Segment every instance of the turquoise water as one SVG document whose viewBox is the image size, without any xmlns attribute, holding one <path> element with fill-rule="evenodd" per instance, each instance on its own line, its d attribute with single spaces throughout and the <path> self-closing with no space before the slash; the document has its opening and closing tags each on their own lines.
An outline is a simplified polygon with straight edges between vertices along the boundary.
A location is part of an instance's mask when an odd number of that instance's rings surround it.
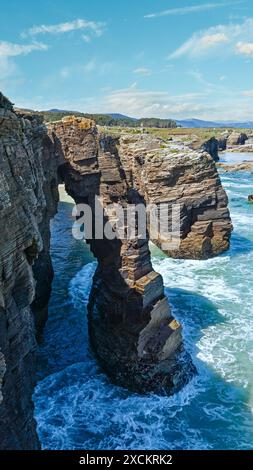
<svg viewBox="0 0 253 470">
<path fill-rule="evenodd" d="M 225 151 L 220 154 L 220 161 L 222 162 L 237 163 L 245 161 L 252 161 L 253 159 L 253 155 L 252 153 L 244 152 L 229 152 Z"/>
<path fill-rule="evenodd" d="M 96 264 L 86 245 L 73 239 L 71 235 L 71 203 L 60 202 L 59 211 L 52 224 L 52 255 L 56 273 L 50 305 L 50 316 L 39 349 L 39 381 L 34 393 L 35 413 L 43 449 L 253 449 L 253 376 L 252 372 L 253 352 L 253 206 L 247 202 L 247 195 L 253 192 L 252 176 L 248 173 L 226 174 L 222 178 L 229 197 L 234 229 L 231 248 L 228 252 L 214 259 L 205 261 L 173 260 L 164 257 L 157 248 L 152 248 L 154 268 L 163 275 L 166 291 L 175 316 L 182 322 L 186 347 L 191 354 L 198 373 L 187 386 L 174 396 L 168 397 L 154 395 L 140 396 L 113 385 L 101 371 L 88 346 L 86 315 L 86 308 L 92 277 Z"/>
</svg>

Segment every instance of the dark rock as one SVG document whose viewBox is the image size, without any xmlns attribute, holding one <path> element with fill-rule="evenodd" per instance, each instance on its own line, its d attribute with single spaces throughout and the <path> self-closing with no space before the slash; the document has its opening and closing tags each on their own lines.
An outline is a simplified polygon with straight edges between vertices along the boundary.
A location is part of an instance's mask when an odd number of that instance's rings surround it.
<svg viewBox="0 0 253 470">
<path fill-rule="evenodd" d="M 205 152 L 209 153 L 215 162 L 219 161 L 219 141 L 214 137 L 213 137 L 206 141 L 202 144 L 202 148 Z"/>
<path fill-rule="evenodd" d="M 38 449 L 40 445 L 37 437 L 34 419 L 32 398 L 35 376 L 34 356 L 36 344 L 35 337 L 34 316 L 30 305 L 38 295 L 44 304 L 42 308 L 47 309 L 46 303 L 50 290 L 50 281 L 45 285 L 45 279 L 52 276 L 49 254 L 49 219 L 55 214 L 57 199 L 56 167 L 53 159 L 48 160 L 43 151 L 43 141 L 46 134 L 46 128 L 42 134 L 41 124 L 16 115 L 7 99 L 0 95 L 0 218 L 1 222 L 0 243 L 0 402 L 0 449 Z M 43 273 L 40 268 L 38 275 L 34 276 L 33 269 L 34 263 L 43 265 Z M 36 318 L 42 314 L 38 305 L 36 306 Z M 40 293 L 43 289 L 43 300 Z M 44 257 L 39 257 L 42 251 Z M 37 288 L 35 281 L 37 277 Z"/>
<path fill-rule="evenodd" d="M 248 140 L 248 136 L 244 133 L 240 133 L 235 131 L 233 131 L 230 135 L 227 140 L 227 145 L 228 147 L 238 145 L 244 145 L 247 140 Z"/>
</svg>

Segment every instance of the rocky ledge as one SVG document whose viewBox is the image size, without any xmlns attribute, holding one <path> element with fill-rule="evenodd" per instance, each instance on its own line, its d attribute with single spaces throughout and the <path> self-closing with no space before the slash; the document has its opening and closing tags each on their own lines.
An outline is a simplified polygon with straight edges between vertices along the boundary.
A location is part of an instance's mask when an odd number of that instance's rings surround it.
<svg viewBox="0 0 253 470">
<path fill-rule="evenodd" d="M 221 171 L 228 172 L 244 171 L 248 171 L 252 172 L 253 170 L 253 161 L 245 161 L 243 162 L 230 164 L 224 163 L 220 163 L 219 162 L 218 167 L 223 170 Z"/>
<path fill-rule="evenodd" d="M 49 249 L 50 237 L 49 222 L 56 210 L 58 197 L 57 184 L 64 181 L 67 192 L 79 203 L 86 203 L 90 207 L 94 223 L 96 195 L 104 214 L 103 225 L 109 224 L 114 231 L 115 215 L 109 208 L 111 202 L 118 202 L 125 211 L 128 204 L 151 203 L 177 203 L 181 207 L 179 228 L 182 238 L 177 252 L 168 254 L 178 257 L 207 258 L 228 249 L 231 226 L 226 197 L 213 161 L 208 154 L 183 148 L 164 147 L 162 141 L 148 136 L 125 136 L 115 137 L 99 133 L 93 121 L 71 117 L 46 127 L 34 116 L 17 115 L 8 101 L 0 94 L 0 217 L 2 226 L 0 252 L 1 275 L 0 288 L 0 448 L 5 449 L 35 449 L 39 447 L 33 416 L 32 393 L 34 382 L 34 351 L 36 347 L 35 325 L 40 329 L 45 321 L 52 277 Z M 185 384 L 194 371 L 189 357 L 184 351 L 180 324 L 173 318 L 164 290 L 162 277 L 152 269 L 147 235 L 129 240 L 113 238 L 88 239 L 90 246 L 98 261 L 98 266 L 93 282 L 89 304 L 89 327 L 92 346 L 102 365 L 115 382 L 141 392 L 152 390 L 172 393 Z M 160 234 L 156 243 L 160 246 L 163 241 Z"/>
<path fill-rule="evenodd" d="M 236 153 L 253 153 L 253 145 L 252 143 L 248 143 L 250 144 L 239 145 L 232 147 L 228 148 L 229 152 Z"/>
</svg>

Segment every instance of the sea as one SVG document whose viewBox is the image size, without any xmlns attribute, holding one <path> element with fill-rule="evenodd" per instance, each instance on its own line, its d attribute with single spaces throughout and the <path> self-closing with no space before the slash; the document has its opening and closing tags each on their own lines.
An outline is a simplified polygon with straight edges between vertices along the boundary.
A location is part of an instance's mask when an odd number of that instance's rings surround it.
<svg viewBox="0 0 253 470">
<path fill-rule="evenodd" d="M 169 259 L 151 244 L 152 261 L 155 270 L 162 274 L 167 295 L 174 315 L 183 325 L 184 343 L 196 367 L 197 373 L 185 387 L 173 396 L 164 396 L 153 394 L 141 395 L 113 385 L 101 369 L 89 346 L 87 327 L 87 304 L 96 262 L 85 242 L 72 238 L 72 216 L 73 202 L 61 186 L 61 199 L 57 214 L 51 224 L 51 252 L 55 273 L 49 309 L 49 317 L 42 336 L 39 340 L 37 382 L 33 397 L 39 438 L 43 449 L 126 450 L 130 449 L 157 450 L 196 449 L 253 449 L 253 204 L 248 203 L 248 195 L 253 193 L 253 176 L 248 172 L 219 173 L 229 198 L 229 204 L 234 228 L 230 250 L 215 258 L 203 261 Z M 231 163 L 253 159 L 253 154 L 226 153 L 221 154 L 221 161 Z"/>
</svg>

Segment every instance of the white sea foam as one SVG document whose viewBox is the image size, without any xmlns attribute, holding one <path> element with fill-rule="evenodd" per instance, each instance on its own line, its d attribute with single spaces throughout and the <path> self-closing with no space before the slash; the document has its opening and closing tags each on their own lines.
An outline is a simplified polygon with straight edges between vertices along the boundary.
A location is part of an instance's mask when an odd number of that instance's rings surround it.
<svg viewBox="0 0 253 470">
<path fill-rule="evenodd" d="M 178 393 L 171 397 L 153 395 L 141 396 L 112 385 L 99 368 L 96 361 L 85 344 L 82 362 L 78 362 L 50 375 L 38 383 L 34 394 L 35 409 L 39 435 L 44 448 L 55 449 L 209 449 L 253 449 L 252 411 L 253 407 L 252 347 L 253 343 L 253 322 L 252 307 L 253 303 L 252 226 L 252 210 L 244 199 L 250 181 L 243 179 L 238 185 L 237 176 L 226 176 L 226 184 L 232 181 L 231 196 L 235 197 L 235 192 L 244 196 L 231 205 L 233 221 L 236 227 L 230 252 L 220 257 L 204 261 L 161 259 L 155 255 L 153 262 L 155 269 L 163 275 L 166 293 L 169 299 L 174 315 L 182 322 L 185 345 L 192 356 L 198 372 L 192 381 Z M 69 298 L 72 318 L 82 318 L 87 302 L 96 263 L 89 263 L 69 283 Z M 72 342 L 72 335 L 63 331 L 57 338 L 59 349 L 73 355 L 73 350 L 65 345 L 68 338 Z M 64 336 L 63 349 L 60 335 Z"/>
<path fill-rule="evenodd" d="M 69 287 L 69 293 L 71 300 L 72 304 L 77 307 L 81 304 L 87 305 L 90 291 L 92 283 L 92 279 L 95 272 L 97 266 L 97 262 L 93 262 L 88 264 L 83 267 L 75 276 L 71 281 Z"/>
</svg>

